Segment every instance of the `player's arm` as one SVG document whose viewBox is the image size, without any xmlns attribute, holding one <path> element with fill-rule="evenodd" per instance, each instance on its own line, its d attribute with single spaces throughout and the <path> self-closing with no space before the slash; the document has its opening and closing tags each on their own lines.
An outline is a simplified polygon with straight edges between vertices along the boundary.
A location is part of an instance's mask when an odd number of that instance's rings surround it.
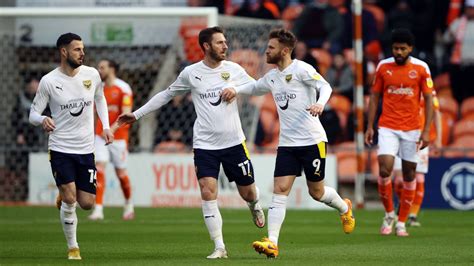
<svg viewBox="0 0 474 266">
<path fill-rule="evenodd" d="M 425 100 L 425 123 L 424 123 L 422 132 L 420 137 L 419 148 L 422 149 L 426 148 L 429 144 L 430 139 L 429 138 L 429 133 L 432 119 L 433 115 L 432 93 L 431 91 L 429 92 L 425 92 L 424 91 L 423 96 Z"/>
<path fill-rule="evenodd" d="M 106 145 L 107 145 L 113 142 L 114 138 L 114 136 L 110 129 L 110 125 L 109 121 L 108 110 L 106 99 L 104 95 L 103 88 L 103 84 L 98 73 L 96 73 L 96 79 L 97 85 L 95 91 L 94 99 L 96 110 L 97 116 L 98 116 L 102 123 L 103 129 L 102 137 L 104 138 Z"/>
<path fill-rule="evenodd" d="M 425 121 L 419 142 L 419 149 L 423 149 L 429 145 L 430 138 L 429 136 L 431 125 L 433 114 L 433 95 L 432 97 L 433 91 L 433 83 L 430 72 L 426 65 L 426 70 L 423 74 L 425 75 L 420 81 L 420 87 L 424 97 L 425 103 Z"/>
<path fill-rule="evenodd" d="M 29 122 L 35 126 L 42 125 L 44 130 L 48 132 L 55 130 L 55 124 L 52 118 L 42 115 L 43 112 L 46 108 L 49 101 L 49 96 L 48 85 L 46 81 L 42 79 L 39 84 L 39 86 L 32 104 L 30 110 L 29 118 Z"/>
<path fill-rule="evenodd" d="M 306 110 L 309 111 L 312 116 L 317 116 L 322 114 L 325 106 L 327 103 L 332 93 L 332 89 L 329 83 L 313 68 L 303 71 L 301 78 L 304 84 L 318 91 L 318 98 L 316 103 L 312 105 L 308 106 Z"/>
<path fill-rule="evenodd" d="M 187 68 L 185 68 L 180 74 L 174 83 L 169 86 L 166 90 L 162 91 L 151 98 L 148 102 L 133 113 L 125 113 L 119 116 L 117 123 L 119 127 L 124 124 L 131 124 L 138 120 L 142 117 L 152 112 L 157 110 L 163 106 L 176 96 L 184 94 L 189 91 L 191 87 L 190 85 L 189 78 L 187 72 Z"/>
<path fill-rule="evenodd" d="M 442 146 L 442 120 L 441 115 L 442 115 L 439 109 L 434 109 L 433 115 L 433 119 L 435 127 L 436 133 L 436 137 L 434 145 L 436 149 L 440 149 Z"/>
<path fill-rule="evenodd" d="M 246 83 L 242 85 L 224 89 L 221 95 L 223 100 L 228 102 L 232 102 L 235 98 L 237 94 L 243 94 L 260 96 L 265 94 L 271 91 L 268 86 L 266 86 L 265 87 L 263 78 L 262 78 L 258 80 L 257 81 L 253 80 Z"/>
<path fill-rule="evenodd" d="M 373 145 L 374 127 L 375 118 L 383 87 L 383 76 L 381 75 L 382 71 L 380 70 L 381 66 L 378 64 L 372 87 L 372 90 L 369 102 L 368 115 L 368 120 L 367 129 L 365 133 L 365 143 L 368 145 Z"/>
</svg>

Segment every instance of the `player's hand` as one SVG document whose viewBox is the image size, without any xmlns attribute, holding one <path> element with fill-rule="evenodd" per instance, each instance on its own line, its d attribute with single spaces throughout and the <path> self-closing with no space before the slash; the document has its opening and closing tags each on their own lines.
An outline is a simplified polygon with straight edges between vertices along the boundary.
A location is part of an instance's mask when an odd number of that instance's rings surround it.
<svg viewBox="0 0 474 266">
<path fill-rule="evenodd" d="M 136 120 L 136 119 L 133 113 L 125 113 L 121 115 L 120 115 L 114 124 L 117 124 L 117 129 L 123 125 L 126 124 L 131 124 L 135 122 Z"/>
<path fill-rule="evenodd" d="M 373 143 L 374 129 L 372 128 L 368 128 L 366 132 L 365 133 L 365 143 L 368 145 L 373 145 Z"/>
<path fill-rule="evenodd" d="M 226 88 L 222 91 L 221 96 L 222 100 L 226 102 L 231 103 L 235 98 L 237 94 L 234 88 Z"/>
<path fill-rule="evenodd" d="M 43 129 L 48 132 L 50 132 L 54 130 L 55 128 L 55 124 L 53 119 L 49 117 L 47 117 L 43 120 L 42 125 Z"/>
<path fill-rule="evenodd" d="M 425 148 L 429 145 L 430 141 L 429 135 L 429 131 L 422 133 L 419 140 L 417 144 L 418 144 L 418 150 L 421 150 Z"/>
<path fill-rule="evenodd" d="M 102 135 L 102 136 L 105 141 L 105 145 L 107 145 L 111 144 L 114 140 L 114 136 L 110 129 L 104 129 Z"/>
<path fill-rule="evenodd" d="M 324 105 L 316 103 L 316 104 L 310 106 L 305 110 L 309 111 L 311 115 L 317 117 L 315 116 L 321 115 L 324 109 Z"/>
</svg>

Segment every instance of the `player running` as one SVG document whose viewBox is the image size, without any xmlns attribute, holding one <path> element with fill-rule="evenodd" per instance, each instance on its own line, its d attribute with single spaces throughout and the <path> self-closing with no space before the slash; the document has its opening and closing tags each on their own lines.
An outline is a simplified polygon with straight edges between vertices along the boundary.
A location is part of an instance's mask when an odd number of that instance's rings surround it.
<svg viewBox="0 0 474 266">
<path fill-rule="evenodd" d="M 274 176 L 274 187 L 272 201 L 268 213 L 268 237 L 253 243 L 255 250 L 270 257 L 277 257 L 279 253 L 278 244 L 279 233 L 285 217 L 288 197 L 295 179 L 304 171 L 307 181 L 309 192 L 312 198 L 329 206 L 339 211 L 344 233 L 350 233 L 354 230 L 355 222 L 352 212 L 352 205 L 349 199 L 342 199 L 334 189 L 324 185 L 327 142 L 327 137 L 324 129 L 318 117 L 323 113 L 324 107 L 330 97 L 332 90 L 330 86 L 314 68 L 305 62 L 291 58 L 291 54 L 295 46 L 296 38 L 291 32 L 283 29 L 278 29 L 270 32 L 266 55 L 266 62 L 278 66 L 256 82 L 226 89 L 223 93 L 223 100 L 232 101 L 237 93 L 261 95 L 271 92 L 276 103 L 281 127 Z"/>
</svg>

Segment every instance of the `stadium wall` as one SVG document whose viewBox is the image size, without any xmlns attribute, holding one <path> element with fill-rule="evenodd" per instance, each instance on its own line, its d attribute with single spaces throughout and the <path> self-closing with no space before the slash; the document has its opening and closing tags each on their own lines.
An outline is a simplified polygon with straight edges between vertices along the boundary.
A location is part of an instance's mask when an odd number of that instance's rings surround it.
<svg viewBox="0 0 474 266">
<path fill-rule="evenodd" d="M 133 201 L 137 206 L 150 207 L 201 207 L 201 201 L 199 188 L 194 168 L 193 154 L 167 154 L 135 153 L 129 156 L 129 175 L 131 179 Z M 48 155 L 44 153 L 31 153 L 30 158 L 29 171 L 30 175 L 29 182 L 29 203 L 35 205 L 54 205 L 57 191 L 49 164 L 45 164 L 48 160 Z M 252 160 L 254 167 L 256 183 L 260 190 L 261 203 L 267 208 L 271 202 L 273 187 L 273 175 L 275 160 L 275 155 L 253 155 Z M 304 176 L 296 179 L 288 203 L 288 208 L 297 209 L 329 209 L 328 207 L 313 200 L 307 192 L 306 180 Z M 235 183 L 229 183 L 221 170 L 219 181 L 219 206 L 226 208 L 247 208 L 245 202 L 240 198 Z M 119 182 L 115 175 L 113 168 L 109 165 L 106 171 L 106 187 L 104 199 L 104 204 L 110 206 L 123 206 L 123 197 Z M 337 189 L 336 157 L 329 154 L 326 165 L 326 184 Z"/>
</svg>

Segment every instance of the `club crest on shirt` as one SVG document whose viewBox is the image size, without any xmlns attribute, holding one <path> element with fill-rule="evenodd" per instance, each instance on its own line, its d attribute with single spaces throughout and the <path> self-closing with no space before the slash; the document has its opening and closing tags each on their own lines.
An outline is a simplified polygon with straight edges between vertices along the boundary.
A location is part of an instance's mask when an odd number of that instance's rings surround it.
<svg viewBox="0 0 474 266">
<path fill-rule="evenodd" d="M 90 89 L 92 84 L 91 80 L 84 80 L 83 83 L 84 87 L 89 90 Z"/>
<path fill-rule="evenodd" d="M 408 74 L 409 78 L 414 79 L 416 79 L 418 75 L 417 71 L 415 70 L 410 70 Z"/>
<path fill-rule="evenodd" d="M 290 82 L 292 79 L 292 74 L 287 74 L 285 77 L 286 82 Z"/>
<path fill-rule="evenodd" d="M 228 72 L 222 72 L 221 74 L 221 78 L 225 80 L 226 82 L 230 77 L 230 73 Z"/>
</svg>

